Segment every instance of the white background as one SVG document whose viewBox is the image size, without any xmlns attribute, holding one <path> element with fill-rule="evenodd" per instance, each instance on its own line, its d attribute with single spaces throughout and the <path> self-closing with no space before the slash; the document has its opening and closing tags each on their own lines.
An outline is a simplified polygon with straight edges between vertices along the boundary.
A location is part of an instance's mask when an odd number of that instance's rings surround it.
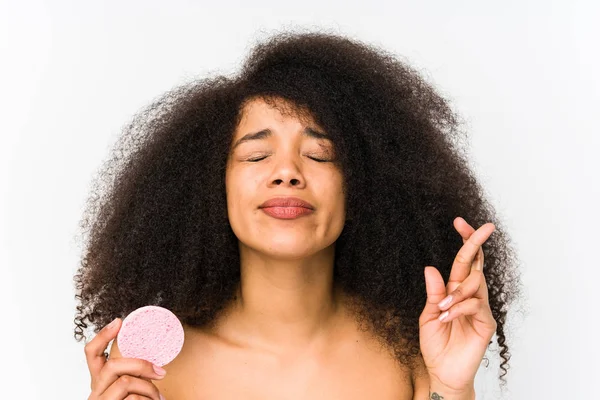
<svg viewBox="0 0 600 400">
<path fill-rule="evenodd" d="M 282 28 L 326 28 L 385 48 L 409 60 L 448 98 L 467 122 L 472 163 L 518 249 L 529 314 L 510 325 L 511 362 L 507 399 L 598 399 L 599 348 L 595 290 L 600 275 L 597 255 L 599 190 L 598 179 L 600 80 L 599 37 L 600 6 L 595 1 L 427 1 L 410 3 L 394 1 L 188 1 L 163 1 L 58 1 L 0 1 L 0 303 L 2 309 L 0 335 L 4 359 L 0 368 L 0 397 L 24 399 L 85 399 L 89 394 L 89 378 L 82 345 L 73 338 L 75 304 L 73 278 L 80 256 L 77 227 L 91 180 L 121 130 L 135 112 L 172 86 L 214 73 L 233 74 L 254 42 Z M 477 399 L 500 399 L 497 379 L 499 356 L 492 352 L 490 368 L 480 369 L 476 381 Z"/>
</svg>

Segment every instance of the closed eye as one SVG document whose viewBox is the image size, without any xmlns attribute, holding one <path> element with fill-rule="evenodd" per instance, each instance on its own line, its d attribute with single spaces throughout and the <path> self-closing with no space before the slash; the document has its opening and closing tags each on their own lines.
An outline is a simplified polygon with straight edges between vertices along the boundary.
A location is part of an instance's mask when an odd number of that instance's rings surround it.
<svg viewBox="0 0 600 400">
<path fill-rule="evenodd" d="M 316 158 L 314 157 L 309 156 L 307 157 L 317 162 L 329 162 L 329 160 Z M 246 161 L 253 162 L 257 162 L 262 160 L 266 158 L 266 156 L 263 157 L 251 159 L 249 159 Z"/>
<path fill-rule="evenodd" d="M 256 162 L 261 160 L 267 157 L 259 157 L 261 158 L 249 159 L 246 161 L 252 162 Z"/>
</svg>

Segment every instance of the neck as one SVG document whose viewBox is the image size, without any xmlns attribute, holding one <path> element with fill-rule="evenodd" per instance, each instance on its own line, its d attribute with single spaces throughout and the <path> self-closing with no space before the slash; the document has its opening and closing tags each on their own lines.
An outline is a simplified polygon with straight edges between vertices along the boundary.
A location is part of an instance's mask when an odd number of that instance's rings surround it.
<svg viewBox="0 0 600 400">
<path fill-rule="evenodd" d="M 231 311 L 228 315 L 225 333 L 230 337 L 236 337 L 235 341 L 254 346 L 277 348 L 304 346 L 324 336 L 338 312 L 340 295 L 333 283 L 334 249 L 333 245 L 312 256 L 301 259 L 272 259 L 247 248 L 240 251 L 241 271 L 241 282 Z"/>
</svg>

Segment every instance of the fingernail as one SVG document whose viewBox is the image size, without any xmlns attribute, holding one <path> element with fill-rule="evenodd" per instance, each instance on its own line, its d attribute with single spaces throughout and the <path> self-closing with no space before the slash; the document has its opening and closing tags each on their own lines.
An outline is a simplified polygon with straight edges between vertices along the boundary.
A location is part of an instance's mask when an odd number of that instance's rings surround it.
<svg viewBox="0 0 600 400">
<path fill-rule="evenodd" d="M 439 307 L 442 308 L 448 305 L 452 300 L 452 296 L 450 295 L 449 295 L 438 304 Z"/>
<path fill-rule="evenodd" d="M 450 311 L 446 311 L 443 313 L 438 317 L 439 321 L 442 321 L 448 316 L 449 312 Z"/>
<path fill-rule="evenodd" d="M 153 368 L 156 374 L 160 376 L 162 376 L 166 375 L 166 370 L 158 366 L 153 364 Z"/>
<path fill-rule="evenodd" d="M 159 393 L 160 400 L 166 400 L 164 396 L 163 395 Z"/>
<path fill-rule="evenodd" d="M 107 329 L 109 330 L 115 327 L 117 323 L 117 319 L 119 318 L 115 318 L 114 320 L 107 325 Z"/>
</svg>

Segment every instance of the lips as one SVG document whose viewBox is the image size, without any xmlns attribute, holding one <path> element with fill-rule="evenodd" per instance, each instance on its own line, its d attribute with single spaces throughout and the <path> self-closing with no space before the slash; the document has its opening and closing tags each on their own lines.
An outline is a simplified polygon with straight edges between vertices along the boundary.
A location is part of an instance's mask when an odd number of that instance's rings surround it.
<svg viewBox="0 0 600 400">
<path fill-rule="evenodd" d="M 314 207 L 309 203 L 297 197 L 278 197 L 267 200 L 258 207 L 267 214 L 278 219 L 294 219 L 314 212 Z"/>
<path fill-rule="evenodd" d="M 259 206 L 259 208 L 287 207 L 303 208 L 311 210 L 314 210 L 314 207 L 309 203 L 299 198 L 295 197 L 275 197 L 277 198 L 272 198 L 266 201 Z"/>
<path fill-rule="evenodd" d="M 295 219 L 300 217 L 314 213 L 314 211 L 310 209 L 302 207 L 268 207 L 260 209 L 265 213 L 270 216 L 279 219 Z"/>
</svg>

